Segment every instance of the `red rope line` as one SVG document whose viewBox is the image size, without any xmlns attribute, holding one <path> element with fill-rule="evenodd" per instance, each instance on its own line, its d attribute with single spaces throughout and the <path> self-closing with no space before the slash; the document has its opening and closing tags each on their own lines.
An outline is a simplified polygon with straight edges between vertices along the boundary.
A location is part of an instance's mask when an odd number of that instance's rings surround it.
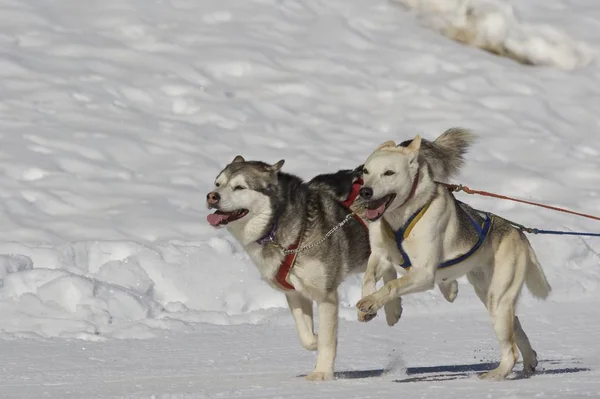
<svg viewBox="0 0 600 399">
<path fill-rule="evenodd" d="M 458 184 L 452 184 L 440 183 L 447 187 L 451 192 L 456 192 L 463 191 L 468 194 L 474 194 L 489 197 L 498 198 L 531 205 L 566 213 L 577 215 L 583 217 L 600 221 L 600 217 L 595 216 L 587 214 L 577 212 L 566 209 L 538 203 L 493 193 L 477 190 L 470 189 L 469 187 Z"/>
</svg>

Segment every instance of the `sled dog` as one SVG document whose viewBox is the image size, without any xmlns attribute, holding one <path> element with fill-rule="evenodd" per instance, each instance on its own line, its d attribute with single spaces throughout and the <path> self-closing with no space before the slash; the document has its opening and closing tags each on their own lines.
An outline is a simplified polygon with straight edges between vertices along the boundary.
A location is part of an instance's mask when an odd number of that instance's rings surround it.
<svg viewBox="0 0 600 399">
<path fill-rule="evenodd" d="M 367 158 L 362 171 L 363 186 L 359 195 L 367 202 L 365 216 L 370 222 L 370 239 L 371 253 L 363 282 L 363 297 L 357 304 L 358 310 L 371 315 L 391 300 L 405 295 L 429 290 L 437 283 L 443 285 L 465 275 L 491 316 L 493 327 L 501 348 L 501 359 L 498 367 L 481 375 L 484 380 L 503 380 L 512 370 L 518 358 L 517 347 L 523 357 L 524 371 L 531 374 L 537 365 L 537 356 L 514 311 L 524 283 L 535 297 L 544 299 L 549 295 L 551 288 L 528 240 L 522 232 L 503 219 L 489 213 L 476 210 L 456 199 L 442 182 L 455 175 L 463 164 L 463 157 L 475 137 L 469 130 L 452 127 L 432 142 L 417 137 L 398 146 L 392 140 L 382 144 Z M 406 272 L 399 278 L 386 283 L 377 291 L 374 283 L 381 269 L 395 268 Z"/>
<path fill-rule="evenodd" d="M 361 218 L 352 214 L 351 209 L 360 213 L 358 203 L 350 207 L 342 202 L 347 200 L 362 167 L 317 176 L 307 183 L 295 176 L 281 171 L 283 160 L 272 165 L 258 161 L 246 161 L 242 156 L 238 156 L 216 176 L 214 190 L 207 195 L 207 207 L 216 211 L 207 217 L 209 223 L 216 227 L 225 226 L 248 254 L 258 268 L 264 280 L 274 288 L 285 293 L 301 344 L 306 350 L 317 351 L 316 368 L 307 376 L 307 380 L 327 380 L 332 378 L 337 348 L 338 316 L 338 286 L 349 273 L 364 273 L 370 253 L 368 232 Z M 399 297 L 385 305 L 386 318 L 389 325 L 393 325 L 400 319 L 402 309 Z M 317 303 L 320 330 L 317 337 L 313 327 L 313 301 Z M 396 270 L 388 269 L 380 276 L 387 282 L 397 278 Z"/>
</svg>

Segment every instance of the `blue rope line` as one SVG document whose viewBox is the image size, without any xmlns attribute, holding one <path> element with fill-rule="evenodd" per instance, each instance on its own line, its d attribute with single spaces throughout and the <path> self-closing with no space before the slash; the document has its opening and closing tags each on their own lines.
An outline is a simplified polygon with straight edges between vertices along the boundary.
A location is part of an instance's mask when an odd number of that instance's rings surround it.
<svg viewBox="0 0 600 399">
<path fill-rule="evenodd" d="M 525 229 L 521 229 L 529 233 L 535 234 L 558 235 L 566 235 L 581 236 L 585 236 L 600 237 L 600 233 L 579 232 L 561 231 L 551 230 L 547 230 L 532 228 L 527 228 Z"/>
<path fill-rule="evenodd" d="M 530 234 L 549 235 L 564 235 L 579 236 L 600 237 L 600 233 L 580 232 L 564 231 L 530 228 L 497 215 L 493 215 L 496 217 L 505 221 L 509 223 L 520 230 Z M 491 213 L 487 213 L 491 215 Z"/>
</svg>

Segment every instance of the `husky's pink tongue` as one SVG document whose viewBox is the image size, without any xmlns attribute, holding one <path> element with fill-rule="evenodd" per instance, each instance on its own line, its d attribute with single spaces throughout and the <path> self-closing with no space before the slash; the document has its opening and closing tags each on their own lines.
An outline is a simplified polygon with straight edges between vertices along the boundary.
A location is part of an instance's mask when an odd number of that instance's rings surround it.
<svg viewBox="0 0 600 399">
<path fill-rule="evenodd" d="M 375 209 L 366 209 L 366 216 L 367 218 L 372 220 L 377 218 L 382 214 L 384 213 L 386 204 L 384 202 L 381 206 Z"/>
<path fill-rule="evenodd" d="M 228 215 L 219 213 L 213 213 L 208 215 L 207 216 L 207 221 L 213 226 L 218 226 L 224 221 L 228 219 Z"/>
</svg>

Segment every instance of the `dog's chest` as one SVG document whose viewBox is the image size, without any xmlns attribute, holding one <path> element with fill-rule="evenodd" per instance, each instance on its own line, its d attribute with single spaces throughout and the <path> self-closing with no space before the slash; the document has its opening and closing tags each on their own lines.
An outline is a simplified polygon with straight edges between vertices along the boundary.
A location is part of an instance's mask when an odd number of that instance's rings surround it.
<svg viewBox="0 0 600 399">
<path fill-rule="evenodd" d="M 294 266 L 286 280 L 293 285 L 295 290 L 310 298 L 320 298 L 325 289 L 326 279 L 325 277 L 326 273 L 325 266 L 317 260 L 301 258 L 294 262 Z M 249 256 L 256 265 L 263 279 L 272 287 L 278 290 L 285 292 L 276 281 L 275 277 L 281 267 L 283 261 L 285 256 L 279 251 L 271 248 L 266 248 L 257 244 L 251 244 L 245 248 Z"/>
<path fill-rule="evenodd" d="M 261 275 L 267 282 L 271 283 L 280 267 L 284 257 L 280 252 L 267 248 L 256 243 L 252 243 L 245 247 L 247 253 L 257 267 Z"/>
</svg>

